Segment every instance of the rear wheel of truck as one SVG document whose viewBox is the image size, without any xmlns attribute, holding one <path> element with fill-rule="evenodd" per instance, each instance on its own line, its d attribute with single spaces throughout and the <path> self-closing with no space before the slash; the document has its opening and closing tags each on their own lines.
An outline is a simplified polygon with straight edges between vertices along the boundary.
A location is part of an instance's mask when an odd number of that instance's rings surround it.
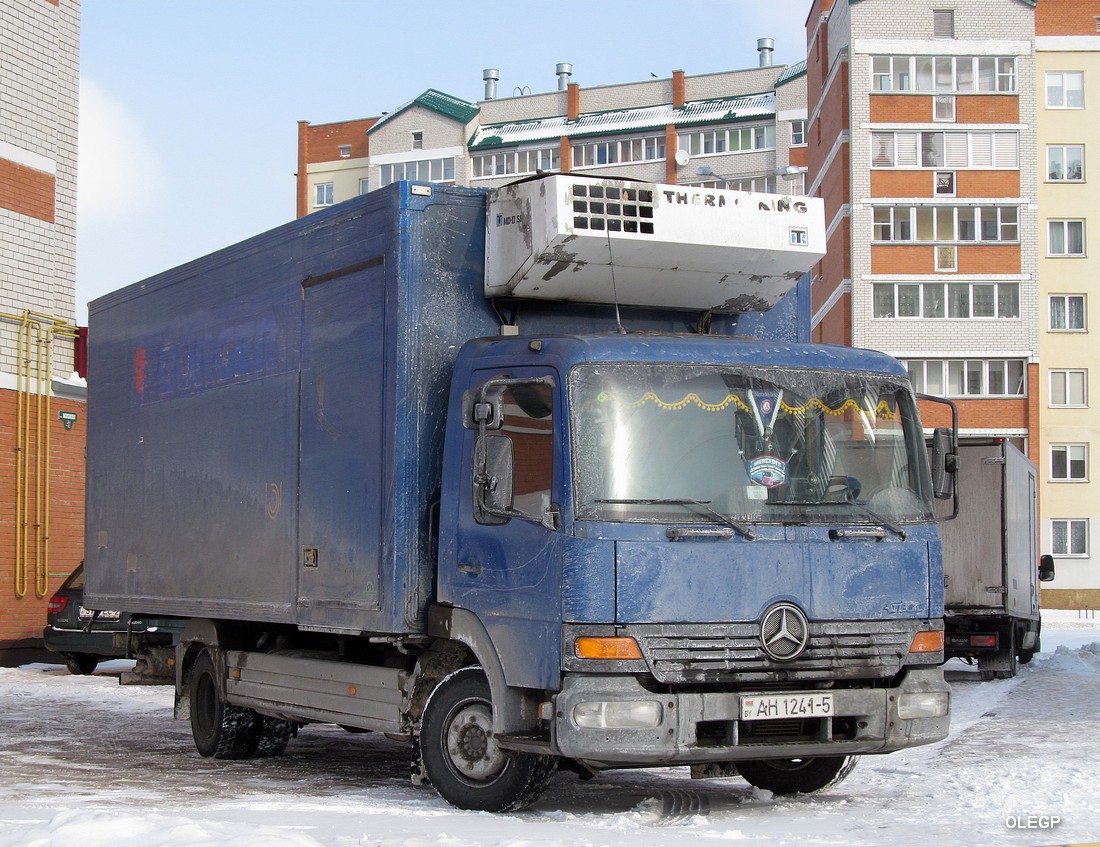
<svg viewBox="0 0 1100 847">
<path fill-rule="evenodd" d="M 419 742 L 427 776 L 440 795 L 451 804 L 462 809 L 493 812 L 512 811 L 527 807 L 541 795 L 558 767 L 555 757 L 505 751 L 496 746 L 492 730 L 493 717 L 489 683 L 480 667 L 467 667 L 450 674 L 433 691 L 425 707 Z"/>
<path fill-rule="evenodd" d="M 791 759 L 757 760 L 737 761 L 736 766 L 741 776 L 753 786 L 779 794 L 811 793 L 836 785 L 845 779 L 854 767 L 859 757 L 854 756 L 816 757 Z"/>
<path fill-rule="evenodd" d="M 253 710 L 226 704 L 219 686 L 212 657 L 205 649 L 197 658 L 192 668 L 189 685 L 191 728 L 196 747 L 201 756 L 225 759 L 241 759 L 256 754 L 257 723 L 260 718 Z"/>
</svg>

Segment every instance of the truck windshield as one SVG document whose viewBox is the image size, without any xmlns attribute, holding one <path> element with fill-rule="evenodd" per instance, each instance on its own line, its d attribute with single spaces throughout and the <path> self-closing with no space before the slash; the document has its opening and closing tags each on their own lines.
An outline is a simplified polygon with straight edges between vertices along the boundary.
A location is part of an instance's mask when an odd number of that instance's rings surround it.
<svg viewBox="0 0 1100 847">
<path fill-rule="evenodd" d="M 797 369 L 667 365 L 599 364 L 576 367 L 570 376 L 571 421 L 577 520 L 683 523 L 726 523 L 739 529 L 756 524 L 873 524 L 921 521 L 931 519 L 930 484 L 922 433 L 911 392 L 903 379 L 877 374 Z"/>
</svg>

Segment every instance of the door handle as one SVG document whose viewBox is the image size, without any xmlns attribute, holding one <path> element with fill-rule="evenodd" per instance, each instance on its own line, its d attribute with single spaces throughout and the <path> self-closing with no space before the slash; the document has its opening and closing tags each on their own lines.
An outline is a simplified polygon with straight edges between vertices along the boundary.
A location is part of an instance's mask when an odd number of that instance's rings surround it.
<svg viewBox="0 0 1100 847">
<path fill-rule="evenodd" d="M 481 567 L 480 564 L 474 563 L 462 563 L 457 566 L 457 570 L 461 573 L 468 574 L 474 576 L 478 575 L 481 571 Z"/>
</svg>

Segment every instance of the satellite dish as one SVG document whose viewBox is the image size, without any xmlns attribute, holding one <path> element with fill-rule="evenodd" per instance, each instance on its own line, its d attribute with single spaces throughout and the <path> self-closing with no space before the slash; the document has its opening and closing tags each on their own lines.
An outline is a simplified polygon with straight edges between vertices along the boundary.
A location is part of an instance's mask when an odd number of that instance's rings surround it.
<svg viewBox="0 0 1100 847">
<path fill-rule="evenodd" d="M 690 155 L 686 150 L 678 149 L 675 155 L 675 161 L 678 166 L 684 166 L 690 161 Z"/>
</svg>

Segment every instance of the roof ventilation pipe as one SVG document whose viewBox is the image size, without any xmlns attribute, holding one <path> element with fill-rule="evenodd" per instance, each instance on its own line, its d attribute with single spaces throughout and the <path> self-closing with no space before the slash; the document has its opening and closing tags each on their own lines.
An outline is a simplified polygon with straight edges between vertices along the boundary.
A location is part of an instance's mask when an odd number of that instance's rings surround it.
<svg viewBox="0 0 1100 847">
<path fill-rule="evenodd" d="M 772 55 L 774 50 L 774 39 L 770 38 L 760 38 L 757 42 L 757 47 L 759 54 L 759 67 L 771 67 L 773 63 Z"/>
<path fill-rule="evenodd" d="M 496 99 L 497 93 L 497 83 L 500 77 L 499 69 L 483 69 L 483 78 L 485 85 L 485 100 L 491 100 Z"/>
<path fill-rule="evenodd" d="M 556 73 L 558 77 L 558 91 L 564 91 L 568 89 L 569 81 L 572 74 L 572 63 L 558 63 L 556 66 Z"/>
</svg>

